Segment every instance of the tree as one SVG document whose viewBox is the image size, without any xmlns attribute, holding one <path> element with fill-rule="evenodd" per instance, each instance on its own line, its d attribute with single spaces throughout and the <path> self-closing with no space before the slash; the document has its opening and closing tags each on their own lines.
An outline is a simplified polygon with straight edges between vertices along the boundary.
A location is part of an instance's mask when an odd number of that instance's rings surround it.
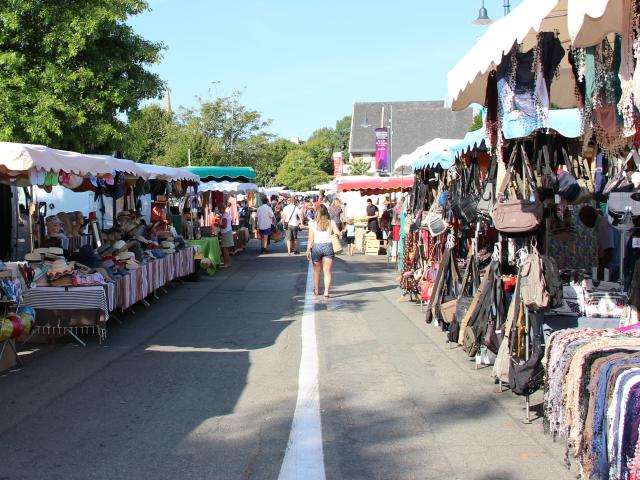
<svg viewBox="0 0 640 480">
<path fill-rule="evenodd" d="M 474 115 L 472 122 L 469 127 L 468 130 L 470 132 L 475 131 L 483 127 L 483 121 L 482 112 L 477 113 L 479 114 Z"/>
<path fill-rule="evenodd" d="M 282 165 L 285 157 L 292 151 L 300 147 L 286 139 L 279 138 L 271 141 L 262 149 L 258 153 L 260 157 L 255 163 L 256 177 L 257 184 L 264 186 L 271 186 L 273 183 L 280 166 Z"/>
<path fill-rule="evenodd" d="M 174 114 L 166 112 L 156 103 L 145 107 L 129 116 L 128 126 L 124 140 L 124 156 L 135 161 L 148 164 L 161 163 L 166 155 L 170 144 L 169 139 L 175 139 L 178 126 Z"/>
<path fill-rule="evenodd" d="M 360 175 L 366 175 L 369 171 L 371 167 L 370 163 L 366 163 L 361 161 L 356 161 L 358 162 L 352 162 L 350 165 L 350 171 L 349 175 L 355 176 Z"/>
<path fill-rule="evenodd" d="M 0 140 L 37 143 L 80 151 L 103 151 L 121 146 L 126 125 L 120 118 L 135 111 L 143 99 L 159 97 L 163 85 L 159 77 L 146 69 L 159 61 L 163 45 L 148 41 L 135 34 L 126 21 L 129 16 L 139 14 L 149 8 L 144 0 L 93 1 L 79 0 L 13 0 L 0 4 Z"/>
<path fill-rule="evenodd" d="M 352 117 L 350 115 L 344 117 L 340 120 L 337 120 L 334 135 L 334 151 L 340 151 L 343 153 L 343 157 L 348 157 L 348 153 L 349 149 Z"/>
<path fill-rule="evenodd" d="M 331 178 L 327 173 L 323 172 L 313 157 L 305 150 L 300 148 L 291 151 L 286 155 L 275 179 L 276 183 L 287 187 L 296 191 L 306 191 L 314 189 L 316 185 L 326 183 Z"/>
</svg>

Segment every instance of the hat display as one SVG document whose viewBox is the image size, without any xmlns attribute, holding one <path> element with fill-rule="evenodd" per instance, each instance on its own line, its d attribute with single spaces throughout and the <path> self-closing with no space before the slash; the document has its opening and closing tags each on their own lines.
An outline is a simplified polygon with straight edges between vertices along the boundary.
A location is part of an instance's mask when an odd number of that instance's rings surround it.
<svg viewBox="0 0 640 480">
<path fill-rule="evenodd" d="M 98 264 L 100 260 L 100 256 L 96 254 L 92 247 L 89 245 L 84 245 L 74 254 L 72 258 L 76 261 L 91 268 L 95 268 Z"/>
<path fill-rule="evenodd" d="M 45 248 L 37 248 L 33 250 L 33 253 L 37 253 L 41 255 L 45 255 L 49 252 L 49 248 L 47 247 L 43 247 Z"/>
<path fill-rule="evenodd" d="M 114 261 L 110 259 L 105 259 L 107 260 L 103 260 L 100 265 L 103 269 L 113 268 L 115 266 L 115 262 Z"/>
<path fill-rule="evenodd" d="M 42 258 L 41 254 L 34 252 L 30 252 L 32 253 L 27 253 L 25 256 L 25 261 L 30 262 L 41 262 Z"/>
<path fill-rule="evenodd" d="M 73 272 L 73 261 L 69 265 L 64 259 L 60 259 L 54 261 L 46 275 L 52 278 L 58 278 L 62 276 L 67 275 Z"/>
<path fill-rule="evenodd" d="M 157 195 L 154 201 L 154 203 L 159 204 L 166 204 L 167 202 L 167 197 L 164 195 Z"/>
</svg>

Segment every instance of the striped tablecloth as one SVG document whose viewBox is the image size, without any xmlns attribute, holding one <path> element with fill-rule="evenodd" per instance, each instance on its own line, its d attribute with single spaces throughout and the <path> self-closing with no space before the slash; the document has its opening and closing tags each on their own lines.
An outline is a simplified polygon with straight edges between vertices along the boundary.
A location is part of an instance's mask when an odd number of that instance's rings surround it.
<svg viewBox="0 0 640 480">
<path fill-rule="evenodd" d="M 130 272 L 130 274 L 120 278 L 117 283 L 120 303 L 116 306 L 124 310 L 128 309 L 171 281 L 194 273 L 195 269 L 194 258 L 195 248 L 189 247 L 170 255 L 141 265 L 139 269 Z"/>
<path fill-rule="evenodd" d="M 85 310 L 94 309 L 101 310 L 104 315 L 102 321 L 106 322 L 109 314 L 109 305 L 106 286 L 96 286 L 62 287 L 47 287 L 43 286 L 31 289 L 24 293 L 24 304 L 36 309 L 51 310 Z M 69 324 L 74 324 L 73 313 L 69 313 Z M 36 326 L 38 323 L 38 315 L 36 315 Z"/>
</svg>

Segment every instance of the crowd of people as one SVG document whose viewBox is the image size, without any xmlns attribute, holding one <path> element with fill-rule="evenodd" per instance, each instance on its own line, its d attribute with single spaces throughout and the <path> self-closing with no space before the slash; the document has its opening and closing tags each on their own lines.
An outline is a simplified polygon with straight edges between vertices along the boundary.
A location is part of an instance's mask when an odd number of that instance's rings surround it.
<svg viewBox="0 0 640 480">
<path fill-rule="evenodd" d="M 346 217 L 346 206 L 339 198 L 326 196 L 322 190 L 317 198 L 281 197 L 275 196 L 262 198 L 262 203 L 248 222 L 254 225 L 261 242 L 261 254 L 268 254 L 271 242 L 285 238 L 288 256 L 300 255 L 299 233 L 303 230 L 308 230 L 306 256 L 314 266 L 314 294 L 320 295 L 320 278 L 323 273 L 323 297 L 329 298 L 332 277 L 331 272 L 336 247 L 342 249 L 342 242 L 346 241 L 348 255 L 353 256 L 355 252 L 356 224 L 353 217 Z M 400 236 L 400 217 L 402 204 L 400 200 L 395 204 L 386 196 L 380 208 L 373 203 L 372 199 L 368 199 L 365 214 L 362 218 L 366 223 L 366 231 L 375 233 L 377 238 L 383 241 L 385 251 L 390 247 L 389 240 L 398 241 Z"/>
</svg>

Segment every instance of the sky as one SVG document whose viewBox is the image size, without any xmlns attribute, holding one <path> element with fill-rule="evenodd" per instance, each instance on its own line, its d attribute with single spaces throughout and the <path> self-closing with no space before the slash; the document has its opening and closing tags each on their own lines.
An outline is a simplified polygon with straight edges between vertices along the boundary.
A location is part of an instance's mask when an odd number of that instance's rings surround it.
<svg viewBox="0 0 640 480">
<path fill-rule="evenodd" d="M 351 112 L 354 101 L 443 100 L 447 98 L 447 73 L 470 48 L 487 28 L 470 23 L 477 17 L 482 0 L 367 0 L 235 0 L 149 0 L 151 10 L 129 20 L 138 35 L 153 41 L 162 42 L 167 48 L 160 63 L 151 67 L 169 85 L 173 109 L 198 106 L 197 97 L 214 98 L 242 90 L 242 103 L 274 122 L 268 130 L 284 138 L 298 137 L 305 139 L 317 128 L 335 126 L 335 122 Z M 490 18 L 497 19 L 503 15 L 503 0 L 484 0 Z M 512 8 L 522 0 L 511 0 Z"/>
</svg>

